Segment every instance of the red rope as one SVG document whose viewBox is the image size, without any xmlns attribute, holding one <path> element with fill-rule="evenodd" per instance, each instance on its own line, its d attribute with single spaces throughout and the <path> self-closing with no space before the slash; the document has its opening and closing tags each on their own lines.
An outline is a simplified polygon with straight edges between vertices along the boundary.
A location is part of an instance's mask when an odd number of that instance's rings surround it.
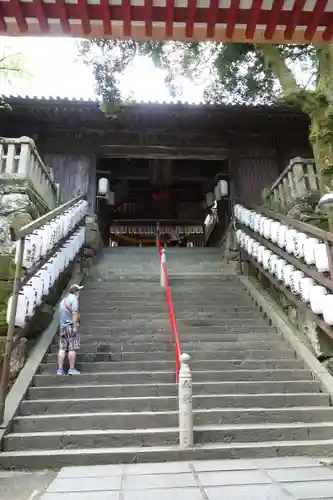
<svg viewBox="0 0 333 500">
<path fill-rule="evenodd" d="M 179 374 L 180 352 L 180 346 L 179 337 L 174 310 L 174 308 L 171 293 L 166 265 L 162 260 L 162 254 L 163 248 L 159 239 L 158 240 L 158 248 L 160 257 L 161 265 L 163 269 L 165 280 L 166 307 L 166 309 L 169 315 L 170 323 L 170 344 L 175 343 L 175 361 L 176 381 L 178 384 Z"/>
</svg>

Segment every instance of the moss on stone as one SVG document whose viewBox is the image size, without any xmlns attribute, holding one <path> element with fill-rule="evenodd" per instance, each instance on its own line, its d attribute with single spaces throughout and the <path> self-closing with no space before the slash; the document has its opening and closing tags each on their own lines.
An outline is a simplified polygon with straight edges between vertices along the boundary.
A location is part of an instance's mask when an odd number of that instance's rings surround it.
<svg viewBox="0 0 333 500">
<path fill-rule="evenodd" d="M 12 281 L 14 277 L 15 269 L 15 264 L 12 255 L 0 255 L 0 281 Z"/>
<path fill-rule="evenodd" d="M 25 212 L 16 212 L 9 216 L 8 215 L 8 220 L 10 224 L 16 231 L 28 224 L 33 220 L 30 214 L 29 214 Z"/>
</svg>

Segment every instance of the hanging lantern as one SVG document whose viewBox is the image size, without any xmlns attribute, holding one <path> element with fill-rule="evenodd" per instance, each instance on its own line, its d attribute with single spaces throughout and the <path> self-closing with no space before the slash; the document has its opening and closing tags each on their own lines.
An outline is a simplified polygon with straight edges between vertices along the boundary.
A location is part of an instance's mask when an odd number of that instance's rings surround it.
<svg viewBox="0 0 333 500">
<path fill-rule="evenodd" d="M 24 292 L 22 287 L 18 295 L 16 314 L 15 320 L 14 322 L 15 326 L 22 328 L 24 327 L 27 321 L 28 316 L 29 304 L 28 298 Z M 12 295 L 8 301 L 6 320 L 8 325 L 11 311 L 12 301 Z"/>
<path fill-rule="evenodd" d="M 281 248 L 285 248 L 286 242 L 286 237 L 288 230 L 288 226 L 282 225 L 281 225 L 278 232 L 278 240 L 277 242 L 279 247 Z"/>
<path fill-rule="evenodd" d="M 289 254 L 293 254 L 294 252 L 296 241 L 297 235 L 297 231 L 293 229 L 289 229 L 286 234 L 286 247 L 285 245 L 286 250 Z"/>
<path fill-rule="evenodd" d="M 218 201 L 222 198 L 228 196 L 228 184 L 226 180 L 219 180 L 214 190 L 215 200 Z"/>
<path fill-rule="evenodd" d="M 287 263 L 284 259 L 280 259 L 277 264 L 277 269 L 276 273 L 277 277 L 280 281 L 283 281 L 284 279 L 284 269 L 287 264 Z"/>
<path fill-rule="evenodd" d="M 283 274 L 283 281 L 286 287 L 290 287 L 291 285 L 291 281 L 293 272 L 295 271 L 295 267 L 293 265 L 289 264 L 288 264 L 284 267 Z"/>
<path fill-rule="evenodd" d="M 265 249 L 266 248 L 262 245 L 259 245 L 258 249 L 257 256 L 258 263 L 262 263 L 263 261 L 263 256 Z"/>
<path fill-rule="evenodd" d="M 304 301 L 306 303 L 310 301 L 310 296 L 312 287 L 316 284 L 315 283 L 313 279 L 309 277 L 305 277 L 300 281 L 301 295 L 302 301 Z"/>
<path fill-rule="evenodd" d="M 98 194 L 102 196 L 107 196 L 109 189 L 109 182 L 107 178 L 100 178 L 98 182 Z"/>
<path fill-rule="evenodd" d="M 298 232 L 296 239 L 295 247 L 294 250 L 294 254 L 296 258 L 300 259 L 304 258 L 304 246 L 307 239 L 308 238 L 306 234 Z"/>
<path fill-rule="evenodd" d="M 310 295 L 310 302 L 311 310 L 316 314 L 322 314 L 323 310 L 324 298 L 327 293 L 327 290 L 322 286 L 316 285 L 311 288 Z"/>
<path fill-rule="evenodd" d="M 326 294 L 323 298 L 322 308 L 322 312 L 324 320 L 327 324 L 332 326 L 333 324 L 333 295 L 331 294 Z"/>
<path fill-rule="evenodd" d="M 271 225 L 273 221 L 270 219 L 266 219 L 266 221 L 264 223 L 264 232 L 263 237 L 264 235 L 265 239 L 270 239 L 271 235 Z"/>
<path fill-rule="evenodd" d="M 297 295 L 301 293 L 301 281 L 305 276 L 304 272 L 297 270 L 295 271 L 294 271 L 292 275 L 291 288 L 292 292 Z"/>
<path fill-rule="evenodd" d="M 270 259 L 273 254 L 270 250 L 266 249 L 265 249 L 263 253 L 263 265 L 264 269 L 268 270 L 270 265 Z"/>
<path fill-rule="evenodd" d="M 315 245 L 314 249 L 315 265 L 318 271 L 321 272 L 328 272 L 329 270 L 329 261 L 327 253 L 326 245 L 323 243 L 319 243 Z"/>
<path fill-rule="evenodd" d="M 315 263 L 315 246 L 319 243 L 318 239 L 314 238 L 308 238 L 304 243 L 304 258 L 305 262 L 309 265 L 314 265 Z"/>
<path fill-rule="evenodd" d="M 279 222 L 275 221 L 273 221 L 271 225 L 271 231 L 270 238 L 273 243 L 277 243 L 278 239 L 278 235 L 279 229 L 281 225 Z"/>
</svg>

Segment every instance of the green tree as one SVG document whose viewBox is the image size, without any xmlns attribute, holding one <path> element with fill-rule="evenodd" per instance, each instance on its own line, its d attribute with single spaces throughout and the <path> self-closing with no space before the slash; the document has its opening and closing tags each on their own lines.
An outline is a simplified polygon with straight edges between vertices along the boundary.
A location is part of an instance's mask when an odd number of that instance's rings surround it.
<svg viewBox="0 0 333 500">
<path fill-rule="evenodd" d="M 0 48 L 0 108 L 8 107 L 4 100 L 4 93 L 11 93 L 11 89 L 17 89 L 24 80 L 25 84 L 28 77 L 29 79 L 31 76 L 26 67 L 26 62 L 22 54 L 22 53 L 15 51 L 10 45 L 6 44 Z"/>
<path fill-rule="evenodd" d="M 184 76 L 203 86 L 205 101 L 212 103 L 222 103 L 271 104 L 280 101 L 299 106 L 309 117 L 311 122 L 309 140 L 312 146 L 322 192 L 332 191 L 333 187 L 333 45 L 313 46 L 309 45 L 235 44 L 220 44 L 209 42 L 200 43 L 168 42 L 147 42 L 139 43 L 132 41 L 89 40 L 81 43 L 80 55 L 87 64 L 92 65 L 96 83 L 96 92 L 102 97 L 106 111 L 121 100 L 121 93 L 119 87 L 119 77 L 138 54 L 150 56 L 157 66 L 167 71 L 166 82 L 174 96 L 182 92 L 177 86 L 177 77 Z"/>
</svg>

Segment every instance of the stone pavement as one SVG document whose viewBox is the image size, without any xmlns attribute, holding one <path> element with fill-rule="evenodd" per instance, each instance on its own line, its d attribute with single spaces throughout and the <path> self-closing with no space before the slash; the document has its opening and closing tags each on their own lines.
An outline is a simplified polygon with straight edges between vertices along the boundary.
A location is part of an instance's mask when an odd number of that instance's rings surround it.
<svg viewBox="0 0 333 500">
<path fill-rule="evenodd" d="M 329 466 L 329 461 L 303 457 L 301 458 L 289 458 L 238 460 L 202 461 L 99 466 L 83 467 L 67 467 L 62 469 L 39 500 L 188 500 L 333 500 L 333 468 Z M 22 497 L 11 496 L 10 500 Z"/>
</svg>

